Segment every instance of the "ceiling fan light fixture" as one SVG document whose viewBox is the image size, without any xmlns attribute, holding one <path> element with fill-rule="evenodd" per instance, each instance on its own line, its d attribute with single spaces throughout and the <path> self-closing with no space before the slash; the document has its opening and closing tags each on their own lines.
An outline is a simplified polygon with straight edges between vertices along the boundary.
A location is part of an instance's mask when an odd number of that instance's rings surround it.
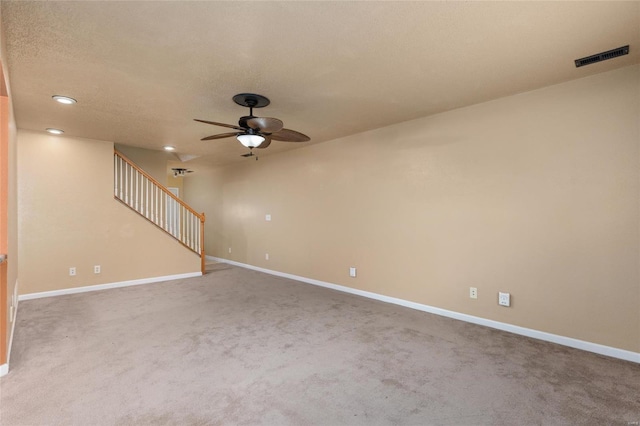
<svg viewBox="0 0 640 426">
<path fill-rule="evenodd" d="M 59 95 L 55 95 L 51 97 L 53 98 L 52 99 L 59 103 L 63 104 L 68 105 L 76 104 L 78 102 L 74 99 L 66 96 Z"/>
<path fill-rule="evenodd" d="M 255 148 L 262 144 L 266 140 L 263 136 L 255 134 L 245 133 L 237 135 L 237 140 L 244 146 L 248 148 Z"/>
</svg>

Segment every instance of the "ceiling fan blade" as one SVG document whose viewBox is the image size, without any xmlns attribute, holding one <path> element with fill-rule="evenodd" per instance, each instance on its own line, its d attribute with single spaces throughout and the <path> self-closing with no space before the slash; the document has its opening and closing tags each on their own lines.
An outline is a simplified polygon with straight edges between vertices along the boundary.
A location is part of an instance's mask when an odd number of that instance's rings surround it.
<svg viewBox="0 0 640 426">
<path fill-rule="evenodd" d="M 209 140 L 220 139 L 235 136 L 236 136 L 239 134 L 236 132 L 232 133 L 228 133 L 218 134 L 206 137 L 201 139 L 203 141 Z"/>
<path fill-rule="evenodd" d="M 271 137 L 273 140 L 289 142 L 306 142 L 310 140 L 308 136 L 296 131 L 288 129 L 283 129 L 279 131 L 272 133 Z"/>
<path fill-rule="evenodd" d="M 224 127 L 231 128 L 238 130 L 246 130 L 241 127 L 234 125 L 209 121 L 197 119 L 194 119 L 194 121 L 196 121 L 208 124 Z"/>
<path fill-rule="evenodd" d="M 283 126 L 283 122 L 279 119 L 266 117 L 253 117 L 245 121 L 247 126 L 255 130 L 262 132 L 270 133 L 274 133 L 282 130 Z"/>
<path fill-rule="evenodd" d="M 268 147 L 271 143 L 271 137 L 267 135 L 264 135 L 265 139 L 260 145 L 255 148 L 263 149 Z"/>
</svg>

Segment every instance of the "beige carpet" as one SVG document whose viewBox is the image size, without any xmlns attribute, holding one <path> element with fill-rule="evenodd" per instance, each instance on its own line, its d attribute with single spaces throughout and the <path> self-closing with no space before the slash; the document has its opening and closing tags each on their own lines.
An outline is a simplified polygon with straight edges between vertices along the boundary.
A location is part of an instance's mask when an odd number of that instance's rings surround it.
<svg viewBox="0 0 640 426">
<path fill-rule="evenodd" d="M 283 425 L 563 425 L 627 425 L 640 423 L 640 365 L 567 348 L 384 303 L 226 265 L 217 265 L 204 277 L 141 286 L 21 302 L 9 374 L 0 381 L 0 424 L 5 425 L 165 425 L 252 424 Z"/>
</svg>

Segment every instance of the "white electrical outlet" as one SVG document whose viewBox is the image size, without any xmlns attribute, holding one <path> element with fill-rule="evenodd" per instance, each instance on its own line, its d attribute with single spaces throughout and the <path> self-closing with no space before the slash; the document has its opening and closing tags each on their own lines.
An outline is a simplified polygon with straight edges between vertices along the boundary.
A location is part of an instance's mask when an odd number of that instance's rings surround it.
<svg viewBox="0 0 640 426">
<path fill-rule="evenodd" d="M 266 214 L 265 216 L 265 220 L 267 221 L 271 221 L 271 214 Z"/>
<path fill-rule="evenodd" d="M 228 253 L 231 254 L 232 252 L 232 250 L 230 246 L 228 249 Z"/>
<path fill-rule="evenodd" d="M 355 267 L 350 267 L 349 269 L 349 273 L 350 277 L 356 277 L 357 275 L 357 271 Z"/>
<path fill-rule="evenodd" d="M 499 305 L 509 307 L 510 305 L 510 294 L 508 293 L 499 292 L 498 297 L 498 301 Z"/>
<path fill-rule="evenodd" d="M 478 292 L 477 288 L 473 287 L 470 287 L 470 290 L 469 297 L 473 299 L 477 299 L 478 297 Z"/>
<path fill-rule="evenodd" d="M 267 253 L 265 253 L 265 260 L 269 260 L 269 254 Z"/>
<path fill-rule="evenodd" d="M 101 272 L 101 266 L 99 265 L 95 265 L 94 268 L 94 274 L 100 274 Z"/>
<path fill-rule="evenodd" d="M 76 268 L 74 267 L 70 267 L 69 270 L 69 275 L 72 276 L 76 276 Z"/>
</svg>

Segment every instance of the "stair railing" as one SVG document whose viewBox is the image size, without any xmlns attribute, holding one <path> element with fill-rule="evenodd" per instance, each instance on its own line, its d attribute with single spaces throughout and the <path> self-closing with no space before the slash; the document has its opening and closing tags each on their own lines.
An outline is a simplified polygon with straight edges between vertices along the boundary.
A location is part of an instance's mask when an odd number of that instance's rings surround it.
<svg viewBox="0 0 640 426">
<path fill-rule="evenodd" d="M 118 151 L 114 151 L 114 197 L 160 228 L 180 242 L 184 246 L 201 257 L 201 268 L 203 275 L 205 272 L 204 231 L 205 213 L 198 213 L 172 193 L 155 179 Z"/>
</svg>

